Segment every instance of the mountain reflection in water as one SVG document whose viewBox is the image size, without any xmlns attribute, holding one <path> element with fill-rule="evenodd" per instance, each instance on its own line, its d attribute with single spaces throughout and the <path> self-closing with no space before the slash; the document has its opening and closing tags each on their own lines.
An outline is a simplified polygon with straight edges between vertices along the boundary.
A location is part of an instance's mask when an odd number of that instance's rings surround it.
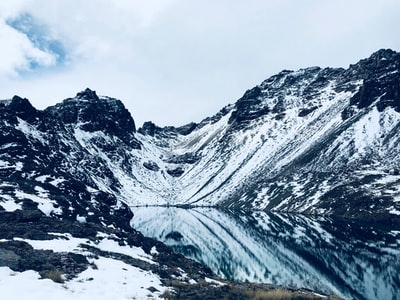
<svg viewBox="0 0 400 300">
<path fill-rule="evenodd" d="M 399 299 L 400 281 L 400 230 L 389 230 L 383 231 L 359 224 L 322 218 L 314 219 L 299 215 L 275 214 L 256 211 L 249 214 L 228 212 L 210 208 L 196 208 L 190 209 L 155 207 L 132 208 L 134 215 L 131 225 L 146 236 L 153 237 L 172 247 L 176 251 L 207 265 L 217 274 L 230 280 L 271 283 L 285 286 L 304 287 L 331 294 L 335 294 L 348 299 Z"/>
</svg>

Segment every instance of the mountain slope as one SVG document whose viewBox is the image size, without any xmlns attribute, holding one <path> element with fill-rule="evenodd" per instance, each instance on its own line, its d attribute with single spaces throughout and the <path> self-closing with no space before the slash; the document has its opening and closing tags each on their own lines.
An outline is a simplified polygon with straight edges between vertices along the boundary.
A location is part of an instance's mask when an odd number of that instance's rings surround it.
<svg viewBox="0 0 400 300">
<path fill-rule="evenodd" d="M 315 67 L 297 71 L 284 71 L 245 93 L 235 104 L 227 107 L 214 117 L 205 120 L 187 135 L 178 134 L 166 136 L 170 130 L 157 129 L 151 141 L 159 142 L 174 155 L 189 155 L 200 159 L 191 164 L 180 164 L 186 170 L 177 181 L 180 190 L 172 203 L 218 205 L 240 208 L 270 209 L 321 214 L 336 214 L 348 217 L 395 216 L 399 214 L 400 179 L 398 175 L 400 102 L 399 54 L 390 50 L 382 50 L 346 69 L 321 69 Z"/>
<path fill-rule="evenodd" d="M 127 206 L 160 204 L 185 205 L 216 205 L 234 208 L 249 208 L 337 215 L 354 218 L 392 219 L 400 214 L 399 134 L 400 122 L 400 54 L 390 50 L 382 50 L 346 69 L 320 68 L 316 67 L 293 71 L 283 71 L 245 93 L 235 104 L 226 106 L 217 114 L 197 124 L 193 123 L 180 127 L 159 127 L 149 121 L 136 131 L 133 119 L 120 101 L 109 97 L 100 97 L 88 89 L 44 111 L 38 111 L 25 99 L 15 97 L 0 104 L 1 128 L 0 171 L 2 175 L 1 194 L 3 206 L 15 207 L 27 199 L 34 202 L 44 213 L 71 219 L 96 219 L 113 224 L 126 215 Z M 112 215 L 103 221 L 104 215 Z"/>
</svg>

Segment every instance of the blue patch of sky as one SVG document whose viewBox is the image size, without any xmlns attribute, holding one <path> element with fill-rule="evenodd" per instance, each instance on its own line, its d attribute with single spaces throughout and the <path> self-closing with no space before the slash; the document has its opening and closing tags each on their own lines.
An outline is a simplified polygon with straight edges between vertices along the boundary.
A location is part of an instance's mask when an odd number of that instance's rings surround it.
<svg viewBox="0 0 400 300">
<path fill-rule="evenodd" d="M 53 37 L 49 29 L 46 25 L 42 24 L 36 20 L 33 16 L 27 13 L 25 13 L 20 15 L 15 18 L 7 20 L 7 25 L 24 34 L 25 34 L 35 47 L 39 49 L 44 52 L 54 55 L 56 59 L 56 65 L 58 66 L 62 65 L 66 62 L 67 58 L 67 52 L 65 47 L 61 41 Z M 33 70 L 43 67 L 37 62 L 33 60 L 29 62 L 31 70 Z"/>
</svg>

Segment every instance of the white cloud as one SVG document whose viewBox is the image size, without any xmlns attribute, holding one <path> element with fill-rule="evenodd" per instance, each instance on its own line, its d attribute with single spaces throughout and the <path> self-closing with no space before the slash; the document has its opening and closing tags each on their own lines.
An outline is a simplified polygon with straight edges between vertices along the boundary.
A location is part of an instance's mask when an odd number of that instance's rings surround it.
<svg viewBox="0 0 400 300">
<path fill-rule="evenodd" d="M 15 16 L 16 15 L 28 4 L 34 0 L 15 0 L 11 1 L 1 1 L 0 4 L 0 19 L 3 20 L 6 18 Z"/>
<path fill-rule="evenodd" d="M 34 46 L 27 36 L 17 31 L 4 23 L 3 24 L 0 19 L 0 45 L 1 43 L 0 52 L 0 76 L 17 76 L 19 71 L 29 70 L 32 65 L 36 65 L 48 67 L 55 63 L 55 58 L 54 56 L 39 49 Z"/>
<path fill-rule="evenodd" d="M 31 14 L 44 22 L 55 31 L 55 34 L 61 39 L 63 39 L 69 49 L 71 57 L 86 59 L 103 60 L 110 57 L 125 60 L 128 54 L 134 50 L 134 43 L 135 35 L 144 30 L 154 22 L 158 15 L 175 2 L 174 0 L 152 0 L 140 1 L 118 0 L 81 0 L 75 5 L 71 4 L 71 0 L 58 0 L 54 1 L 44 0 L 35 0 L 25 8 Z"/>
<path fill-rule="evenodd" d="M 4 87 L 0 99 L 17 94 L 30 98 L 36 106 L 42 107 L 73 95 L 80 90 L 89 87 L 96 90 L 101 94 L 121 98 L 139 124 L 150 119 L 162 125 L 172 124 L 177 125 L 192 121 L 197 121 L 216 112 L 225 105 L 238 99 L 244 91 L 283 69 L 295 69 L 313 65 L 345 67 L 383 47 L 400 50 L 400 41 L 398 37 L 400 2 L 396 0 L 377 1 L 353 0 L 324 1 L 256 0 L 243 1 L 221 0 L 149 0 L 143 1 L 121 0 L 20 0 L 4 1 L 0 5 L 0 39 L 1 49 L 0 72 L 10 74 L 29 67 L 32 60 L 43 67 L 6 82 L 0 76 L 0 86 Z M 54 54 L 37 48 L 24 36 L 4 25 L 4 20 L 22 12 L 29 13 L 37 20 L 46 25 L 53 38 L 63 43 L 68 60 L 60 67 L 54 68 Z"/>
<path fill-rule="evenodd" d="M 334 42 L 349 38 L 354 38 L 354 36 L 365 31 L 371 32 L 375 27 L 384 30 L 382 26 L 390 15 L 390 11 L 399 12 L 399 4 L 397 0 L 377 1 L 369 1 L 355 0 L 351 1 L 345 0 L 338 0 L 336 1 L 318 1 L 311 9 L 308 16 L 308 25 L 310 29 L 310 35 L 317 40 L 322 40 L 323 43 L 330 41 Z M 392 31 L 389 27 L 387 31 Z"/>
</svg>

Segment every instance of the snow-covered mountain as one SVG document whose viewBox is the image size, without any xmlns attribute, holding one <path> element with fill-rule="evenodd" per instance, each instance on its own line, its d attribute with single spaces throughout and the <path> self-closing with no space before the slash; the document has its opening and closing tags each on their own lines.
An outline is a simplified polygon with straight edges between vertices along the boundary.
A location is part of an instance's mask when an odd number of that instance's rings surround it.
<svg viewBox="0 0 400 300">
<path fill-rule="evenodd" d="M 214 116 L 197 123 L 193 123 L 180 127 L 159 127 L 149 121 L 137 130 L 133 119 L 120 100 L 100 96 L 88 89 L 54 106 L 38 112 L 28 101 L 17 96 L 0 104 L 0 172 L 2 180 L 0 187 L 0 205 L 4 207 L 18 207 L 25 198 L 34 201 L 44 213 L 71 219 L 101 219 L 112 224 L 116 221 L 103 215 L 113 215 L 116 219 L 127 206 L 161 204 L 180 205 L 211 205 L 238 208 L 267 209 L 360 218 L 386 218 L 400 215 L 400 145 L 400 54 L 390 50 L 381 50 L 346 69 L 321 68 L 315 67 L 294 71 L 283 71 L 249 90 L 236 103 L 227 106 Z"/>
<path fill-rule="evenodd" d="M 176 296 L 186 298 L 185 289 L 212 290 L 219 282 L 212 279 L 212 273 L 208 268 L 173 252 L 163 244 L 144 236 L 129 225 L 133 214 L 127 205 L 111 187 L 120 188 L 110 169 L 113 165 L 106 165 L 104 157 L 97 157 L 91 153 L 91 148 L 85 146 L 85 136 L 89 133 L 93 134 L 90 142 L 100 147 L 111 157 L 112 153 L 123 161 L 124 152 L 111 146 L 122 142 L 125 148 L 140 149 L 140 145 L 134 136 L 134 122 L 119 100 L 105 98 L 100 101 L 93 92 L 87 91 L 61 104 L 43 111 L 36 111 L 26 99 L 17 97 L 0 103 L 0 277 L 1 299 L 42 299 L 51 295 L 59 299 L 158 299 Z M 173 286 L 177 281 L 181 287 Z M 97 132 L 98 140 L 93 139 Z"/>
<path fill-rule="evenodd" d="M 299 212 L 307 214 L 328 215 L 391 223 L 393 229 L 400 227 L 400 74 L 400 54 L 390 50 L 382 50 L 346 69 L 319 68 L 315 67 L 296 71 L 283 71 L 249 90 L 239 100 L 199 123 L 192 123 L 179 127 L 160 127 L 149 121 L 137 130 L 132 117 L 120 100 L 98 95 L 89 89 L 44 110 L 36 110 L 28 100 L 17 96 L 0 102 L 0 286 L 6 299 L 25 298 L 29 293 L 17 288 L 19 284 L 38 286 L 37 278 L 47 278 L 63 283 L 62 288 L 49 281 L 41 281 L 40 286 L 60 297 L 86 299 L 100 294 L 107 299 L 106 291 L 124 291 L 123 299 L 167 296 L 173 293 L 178 298 L 209 297 L 220 298 L 228 292 L 255 290 L 254 286 L 226 284 L 213 280 L 210 269 L 174 253 L 163 244 L 145 237 L 131 227 L 132 207 L 142 205 L 194 205 Z M 107 287 L 109 273 L 117 280 Z M 43 298 L 40 293 L 31 299 Z"/>
</svg>

